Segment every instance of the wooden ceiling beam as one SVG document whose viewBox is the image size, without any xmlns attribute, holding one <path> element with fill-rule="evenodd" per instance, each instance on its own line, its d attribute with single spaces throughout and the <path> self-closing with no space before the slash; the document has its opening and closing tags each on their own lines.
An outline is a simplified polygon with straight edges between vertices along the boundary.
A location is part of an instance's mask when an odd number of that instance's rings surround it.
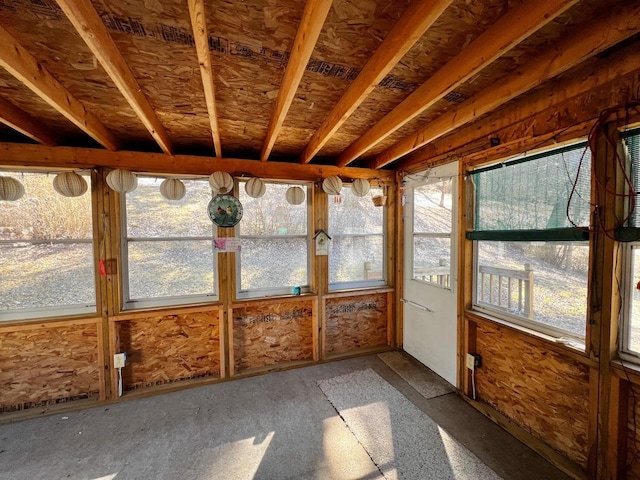
<svg viewBox="0 0 640 480">
<path fill-rule="evenodd" d="M 431 106 L 529 36 L 575 4 L 579 0 L 552 0 L 542 2 L 538 0 L 527 0 L 511 9 L 431 77 L 381 120 L 351 145 L 339 156 L 338 167 L 347 165 Z"/>
<path fill-rule="evenodd" d="M 209 46 L 209 37 L 206 22 L 206 14 L 204 0 L 188 0 L 188 4 L 194 37 L 195 45 L 198 58 L 209 119 L 216 157 L 222 159 L 222 153 L 220 133 L 218 121 L 215 96 L 214 79 L 212 64 Z"/>
<path fill-rule="evenodd" d="M 116 138 L 98 118 L 86 109 L 84 105 L 77 99 L 40 64 L 34 56 L 30 53 L 4 28 L 0 26 L 0 65 L 52 107 L 59 112 L 75 125 L 109 150 L 117 150 L 118 142 Z"/>
<path fill-rule="evenodd" d="M 429 168 L 432 162 L 437 162 L 455 155 L 460 156 L 460 149 L 482 142 L 488 144 L 490 136 L 494 136 L 501 130 L 521 122 L 549 108 L 558 106 L 569 99 L 582 95 L 624 76 L 636 72 L 640 75 L 640 64 L 638 63 L 637 44 L 633 44 L 616 53 L 589 63 L 575 72 L 572 72 L 570 77 L 557 80 L 546 88 L 525 96 L 506 107 L 499 109 L 481 122 L 470 123 L 455 132 L 424 146 L 403 158 L 397 165 L 397 170 L 404 171 Z"/>
<path fill-rule="evenodd" d="M 159 153 L 153 153 L 126 151 L 111 152 L 99 149 L 67 147 L 49 147 L 38 145 L 0 142 L 0 166 L 19 166 L 31 168 L 90 168 L 99 167 L 122 168 L 137 172 L 183 176 L 206 176 L 217 170 L 225 171 L 234 174 L 242 174 L 272 179 L 318 181 L 329 176 L 338 175 L 346 179 L 362 178 L 372 180 L 379 180 L 386 184 L 395 183 L 395 172 L 352 167 L 340 168 L 335 166 L 302 164 L 295 162 L 263 162 L 255 160 L 184 155 L 170 155 Z"/>
<path fill-rule="evenodd" d="M 172 144 L 164 128 L 118 49 L 107 29 L 89 0 L 57 0 L 58 4 L 107 73 L 147 129 L 163 151 L 168 154 L 172 154 Z"/>
<path fill-rule="evenodd" d="M 44 145 L 53 146 L 57 145 L 57 138 L 51 130 L 34 118 L 5 99 L 0 96 L 0 121 L 11 128 L 32 139 Z"/>
<path fill-rule="evenodd" d="M 600 111 L 591 117 L 574 121 L 569 128 L 561 127 L 553 122 L 544 124 L 544 131 L 535 135 L 523 136 L 516 136 L 511 140 L 498 146 L 466 154 L 462 159 L 466 166 L 476 168 L 526 152 L 530 155 L 553 148 L 559 148 L 566 145 L 574 144 L 581 139 L 586 140 L 594 124 L 598 120 Z M 633 109 L 628 113 L 621 109 L 617 116 L 610 117 L 610 121 L 616 121 L 620 129 L 626 127 L 623 122 L 628 121 L 631 126 L 637 126 L 640 121 L 640 111 Z"/>
<path fill-rule="evenodd" d="M 640 1 L 627 6 L 623 9 L 615 9 L 600 17 L 587 25 L 581 25 L 555 44 L 553 48 L 546 50 L 530 60 L 504 80 L 498 88 L 486 89 L 435 119 L 426 126 L 401 140 L 377 156 L 371 164 L 371 168 L 380 168 L 491 111 L 503 104 L 553 78 L 593 56 L 637 33 L 640 29 L 637 19 L 640 14 Z"/>
<path fill-rule="evenodd" d="M 367 97 L 431 26 L 447 7 L 451 4 L 452 0 L 415 0 L 410 4 L 376 51 L 367 62 L 361 71 L 312 137 L 300 156 L 301 163 L 308 163 L 320 150 L 332 136 Z"/>
<path fill-rule="evenodd" d="M 332 0 L 307 0 L 291 51 L 291 53 L 278 94 L 261 153 L 261 158 L 263 162 L 267 161 L 297 90 L 332 4 Z"/>
</svg>

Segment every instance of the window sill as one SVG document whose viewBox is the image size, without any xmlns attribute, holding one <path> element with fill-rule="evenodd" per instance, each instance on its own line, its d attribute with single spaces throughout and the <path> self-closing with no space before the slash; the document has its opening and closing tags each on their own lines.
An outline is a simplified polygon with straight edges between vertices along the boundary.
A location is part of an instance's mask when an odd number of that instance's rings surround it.
<svg viewBox="0 0 640 480">
<path fill-rule="evenodd" d="M 351 291 L 370 290 L 389 288 L 393 288 L 387 282 L 382 280 L 377 281 L 361 282 L 356 282 L 329 284 L 328 286 L 327 293 L 335 293 Z"/>
<path fill-rule="evenodd" d="M 317 298 L 317 294 L 313 292 L 309 292 L 298 295 L 288 294 L 263 296 L 244 298 L 237 298 L 229 304 L 233 309 L 239 305 L 261 303 L 262 304 L 268 303 L 291 302 L 300 299 L 309 300 Z"/>
<path fill-rule="evenodd" d="M 625 359 L 619 358 L 610 362 L 611 370 L 614 375 L 619 378 L 635 384 L 640 384 L 640 364 L 634 363 Z"/>
<path fill-rule="evenodd" d="M 476 310 L 465 310 L 465 318 L 469 321 L 497 326 L 522 335 L 532 340 L 550 347 L 553 350 L 559 353 L 568 355 L 579 362 L 592 367 L 597 367 L 597 362 L 589 358 L 585 346 L 579 348 L 571 344 L 565 343 L 559 338 L 501 319 Z"/>
<path fill-rule="evenodd" d="M 24 330 L 44 328 L 54 328 L 59 326 L 74 325 L 78 325 L 91 323 L 95 323 L 101 320 L 100 314 L 95 313 L 89 313 L 91 314 L 64 315 L 53 317 L 45 317 L 24 319 L 8 320 L 0 320 L 0 331 L 7 331 Z"/>
<path fill-rule="evenodd" d="M 374 286 L 372 287 L 367 287 L 348 289 L 334 290 L 328 291 L 323 297 L 325 298 L 340 297 L 369 294 L 386 293 L 395 291 L 395 287 L 385 286 Z"/>
<path fill-rule="evenodd" d="M 5 310 L 0 316 L 0 325 L 29 322 L 30 323 L 39 323 L 49 321 L 57 321 L 67 319 L 71 319 L 94 318 L 100 315 L 94 307 L 88 308 L 64 308 L 52 307 L 49 309 L 45 308 L 28 310 L 22 312 L 13 310 L 11 314 Z"/>
<path fill-rule="evenodd" d="M 222 307 L 222 302 L 218 300 L 210 302 L 193 303 L 187 304 L 177 304 L 160 306 L 143 306 L 123 309 L 115 315 L 109 315 L 109 318 L 119 319 L 130 318 L 134 316 L 164 314 L 168 315 L 176 313 L 201 312 L 204 311 L 217 309 Z"/>
</svg>

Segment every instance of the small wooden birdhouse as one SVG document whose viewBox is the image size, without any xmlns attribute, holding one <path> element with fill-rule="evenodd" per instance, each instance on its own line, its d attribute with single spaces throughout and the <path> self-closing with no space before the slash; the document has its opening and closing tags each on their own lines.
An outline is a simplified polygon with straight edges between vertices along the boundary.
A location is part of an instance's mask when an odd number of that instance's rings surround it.
<svg viewBox="0 0 640 480">
<path fill-rule="evenodd" d="M 328 245 L 331 238 L 325 230 L 321 229 L 316 232 L 314 237 L 316 248 L 316 255 L 328 255 Z"/>
</svg>

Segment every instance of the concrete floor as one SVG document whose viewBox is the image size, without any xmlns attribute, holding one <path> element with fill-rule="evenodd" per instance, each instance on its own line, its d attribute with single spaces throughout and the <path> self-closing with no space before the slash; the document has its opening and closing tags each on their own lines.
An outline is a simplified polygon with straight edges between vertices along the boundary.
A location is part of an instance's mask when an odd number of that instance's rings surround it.
<svg viewBox="0 0 640 480">
<path fill-rule="evenodd" d="M 373 369 L 402 393 L 415 405 L 506 480 L 544 479 L 551 480 L 569 478 L 452 393 L 427 400 L 374 355 L 195 388 L 188 390 L 9 424 L 0 425 L 0 478 L 4 480 L 67 479 L 111 480 L 214 479 L 379 479 L 380 472 L 317 386 L 316 381 L 368 368 Z M 416 369 L 425 369 L 416 362 Z"/>
</svg>

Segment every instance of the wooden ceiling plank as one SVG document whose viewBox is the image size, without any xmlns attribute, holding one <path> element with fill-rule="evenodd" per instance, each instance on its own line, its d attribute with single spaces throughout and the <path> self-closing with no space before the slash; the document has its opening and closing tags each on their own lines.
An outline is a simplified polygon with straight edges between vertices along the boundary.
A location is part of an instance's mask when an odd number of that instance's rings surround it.
<svg viewBox="0 0 640 480">
<path fill-rule="evenodd" d="M 0 65 L 12 75 L 35 93 L 47 103 L 67 118 L 71 122 L 109 150 L 117 150 L 118 142 L 115 136 L 77 99 L 40 64 L 34 56 L 30 53 L 4 28 L 0 26 L 0 42 L 3 46 L 0 50 Z"/>
<path fill-rule="evenodd" d="M 291 51 L 290 56 L 277 97 L 273 113 L 270 120 L 261 154 L 261 159 L 264 163 L 268 159 L 299 85 L 332 4 L 332 0 L 307 0 Z"/>
<path fill-rule="evenodd" d="M 212 135 L 216 157 L 222 159 L 222 153 L 220 133 L 216 106 L 213 70 L 209 46 L 209 37 L 206 22 L 206 18 L 204 0 L 188 0 L 188 4 L 201 75 Z"/>
<path fill-rule="evenodd" d="M 371 168 L 380 168 L 491 111 L 520 95 L 540 85 L 545 81 L 557 76 L 591 57 L 639 32 L 640 28 L 637 19 L 640 15 L 640 1 L 623 9 L 615 9 L 587 25 L 583 25 L 559 41 L 551 48 L 538 55 L 525 64 L 502 82 L 499 88 L 486 89 L 430 122 L 423 128 L 404 138 L 378 155 L 371 164 Z"/>
<path fill-rule="evenodd" d="M 637 45 L 633 44 L 610 56 L 598 59 L 596 63 L 587 65 L 569 79 L 558 81 L 549 89 L 543 89 L 519 99 L 513 104 L 497 111 L 481 122 L 471 123 L 445 138 L 443 138 L 424 147 L 403 158 L 397 165 L 398 171 L 412 171 L 429 168 L 432 162 L 439 162 L 454 155 L 458 155 L 459 149 L 477 142 L 488 141 L 490 136 L 503 129 L 524 121 L 549 108 L 557 106 L 570 99 L 587 93 L 592 90 L 633 72 L 640 72 L 640 65 L 638 61 Z"/>
<path fill-rule="evenodd" d="M 164 152 L 168 154 L 172 154 L 172 145 L 168 135 L 123 57 L 98 14 L 89 0 L 57 0 L 58 4 L 97 59 L 155 140 Z"/>
<path fill-rule="evenodd" d="M 422 36 L 450 4 L 453 0 L 416 0 L 411 3 L 401 18 L 397 22 L 376 51 L 367 62 L 360 73 L 347 90 L 312 137 L 300 156 L 301 163 L 308 163 L 366 98 Z"/>
<path fill-rule="evenodd" d="M 11 128 L 40 143 L 47 146 L 54 146 L 58 143 L 55 135 L 51 130 L 34 118 L 5 99 L 0 96 L 0 121 Z"/>
<path fill-rule="evenodd" d="M 183 176 L 206 176 L 219 169 L 234 174 L 241 174 L 274 179 L 318 181 L 329 176 L 338 175 L 346 179 L 364 178 L 373 181 L 377 180 L 386 184 L 395 183 L 395 172 L 352 167 L 340 168 L 334 166 L 279 162 L 275 161 L 269 162 L 232 158 L 221 158 L 187 155 L 170 155 L 158 153 L 123 151 L 113 152 L 97 149 L 70 147 L 49 147 L 38 145 L 0 142 L 0 166 L 20 166 L 32 168 L 40 167 L 45 168 L 57 167 L 62 168 L 90 168 L 97 167 L 124 168 L 135 172 Z"/>
<path fill-rule="evenodd" d="M 354 160 L 421 113 L 508 51 L 579 1 L 580 0 L 553 0 L 542 2 L 538 0 L 527 0 L 511 9 L 431 77 L 381 120 L 345 150 L 338 159 L 338 166 L 345 166 Z"/>
</svg>

